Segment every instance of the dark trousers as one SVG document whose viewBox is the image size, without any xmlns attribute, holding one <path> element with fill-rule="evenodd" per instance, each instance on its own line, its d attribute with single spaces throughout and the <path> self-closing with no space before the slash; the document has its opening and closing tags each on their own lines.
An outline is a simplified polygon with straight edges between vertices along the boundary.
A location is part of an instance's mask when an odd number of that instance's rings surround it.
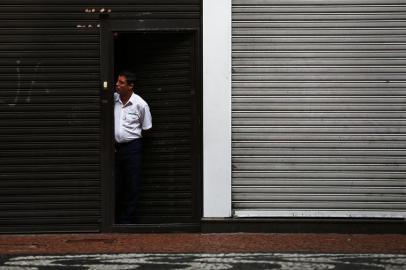
<svg viewBox="0 0 406 270">
<path fill-rule="evenodd" d="M 142 139 L 137 139 L 127 143 L 116 144 L 115 167 L 115 198 L 116 196 L 115 213 L 116 223 L 121 224 L 129 224 L 133 223 L 136 215 L 136 203 L 139 196 L 141 177 L 142 142 Z"/>
</svg>

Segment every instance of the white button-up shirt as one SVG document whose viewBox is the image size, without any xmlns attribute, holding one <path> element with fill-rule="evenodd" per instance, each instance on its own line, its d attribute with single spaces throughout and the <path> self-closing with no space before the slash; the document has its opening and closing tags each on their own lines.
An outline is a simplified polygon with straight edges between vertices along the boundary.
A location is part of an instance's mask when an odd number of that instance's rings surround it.
<svg viewBox="0 0 406 270">
<path fill-rule="evenodd" d="M 147 130 L 152 128 L 152 119 L 149 107 L 147 103 L 139 96 L 133 93 L 127 103 L 123 104 L 120 98 L 118 93 L 114 93 L 115 105 L 114 110 L 114 114 L 115 138 L 116 142 L 121 143 L 128 142 L 138 138 L 142 138 L 142 130 Z"/>
</svg>

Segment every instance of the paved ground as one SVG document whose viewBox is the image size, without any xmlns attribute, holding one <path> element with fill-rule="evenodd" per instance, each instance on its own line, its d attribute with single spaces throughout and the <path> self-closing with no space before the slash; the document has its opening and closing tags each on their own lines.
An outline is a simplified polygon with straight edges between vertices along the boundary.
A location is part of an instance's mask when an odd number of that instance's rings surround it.
<svg viewBox="0 0 406 270">
<path fill-rule="evenodd" d="M 96 253 L 100 254 L 123 253 L 245 253 L 344 253 L 406 254 L 406 235 L 394 234 L 374 234 L 370 235 L 362 234 L 266 234 L 243 233 L 223 234 L 206 234 L 188 233 L 176 234 L 171 234 L 47 234 L 25 235 L 0 235 L 0 254 L 8 255 L 49 254 L 83 254 Z"/>
<path fill-rule="evenodd" d="M 24 269 L 35 270 L 65 269 L 82 270 L 115 269 L 224 269 L 295 269 L 299 270 L 316 269 L 350 270 L 355 269 L 384 269 L 395 270 L 406 269 L 406 235 L 387 234 L 381 235 L 317 234 L 251 234 L 243 233 L 241 234 L 66 234 L 44 235 L 0 235 L 0 270 L 20 270 Z"/>
<path fill-rule="evenodd" d="M 184 270 L 199 269 L 267 269 L 300 270 L 315 269 L 320 270 L 324 269 L 335 270 L 383 269 L 398 270 L 406 269 L 406 255 L 376 254 L 287 254 L 275 253 L 271 254 L 261 253 L 229 253 L 227 254 L 110 254 L 76 255 L 40 256 L 20 256 L 0 259 L 0 270 L 47 269 L 71 270 L 134 269 L 142 270 L 147 269 L 180 269 Z"/>
</svg>

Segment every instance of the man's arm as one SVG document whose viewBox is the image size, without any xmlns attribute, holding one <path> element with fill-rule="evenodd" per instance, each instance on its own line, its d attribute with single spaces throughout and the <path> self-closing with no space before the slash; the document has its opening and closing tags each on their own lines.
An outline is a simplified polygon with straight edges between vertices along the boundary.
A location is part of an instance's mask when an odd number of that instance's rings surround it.
<svg viewBox="0 0 406 270">
<path fill-rule="evenodd" d="M 148 139 L 152 138 L 152 128 L 145 130 L 142 131 L 142 135 L 144 139 Z"/>
</svg>

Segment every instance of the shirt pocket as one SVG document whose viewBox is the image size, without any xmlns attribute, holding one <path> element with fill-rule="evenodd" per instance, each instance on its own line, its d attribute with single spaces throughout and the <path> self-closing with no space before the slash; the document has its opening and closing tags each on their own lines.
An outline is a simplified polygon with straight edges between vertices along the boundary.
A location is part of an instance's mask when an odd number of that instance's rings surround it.
<svg viewBox="0 0 406 270">
<path fill-rule="evenodd" d="M 139 125 L 139 115 L 137 113 L 133 112 L 129 112 L 126 116 L 123 124 L 127 127 L 134 128 L 138 125 Z"/>
</svg>

